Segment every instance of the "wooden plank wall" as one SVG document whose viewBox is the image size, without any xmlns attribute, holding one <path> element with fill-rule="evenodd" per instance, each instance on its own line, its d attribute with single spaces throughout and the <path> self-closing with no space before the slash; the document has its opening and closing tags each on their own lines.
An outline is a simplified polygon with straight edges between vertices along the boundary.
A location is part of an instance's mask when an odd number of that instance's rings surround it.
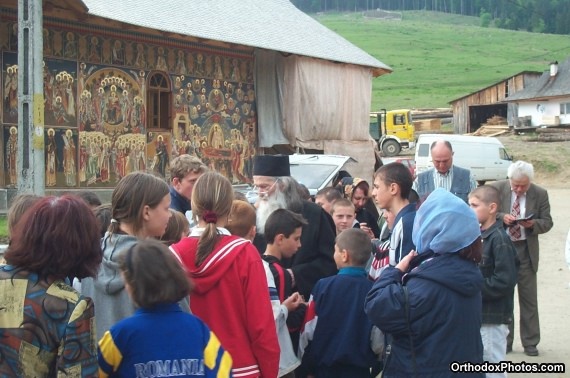
<svg viewBox="0 0 570 378">
<path fill-rule="evenodd" d="M 508 99 L 506 91 L 508 85 L 509 94 L 513 94 L 523 89 L 540 76 L 539 74 L 529 73 L 525 72 L 514 76 L 506 80 L 471 94 L 452 103 L 454 132 L 459 134 L 470 133 L 469 114 L 469 108 L 473 106 L 490 105 L 500 103 Z M 516 105 L 510 104 L 507 109 L 509 125 L 513 125 L 516 121 Z"/>
</svg>

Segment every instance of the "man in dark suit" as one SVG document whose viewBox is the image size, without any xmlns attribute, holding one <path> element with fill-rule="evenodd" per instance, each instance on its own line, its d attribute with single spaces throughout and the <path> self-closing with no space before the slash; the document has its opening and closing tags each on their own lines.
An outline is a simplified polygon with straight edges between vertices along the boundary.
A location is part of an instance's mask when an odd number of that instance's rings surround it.
<svg viewBox="0 0 570 378">
<path fill-rule="evenodd" d="M 537 276 L 539 257 L 539 244 L 538 235 L 549 231 L 552 227 L 553 223 L 550 213 L 550 205 L 547 191 L 539 186 L 532 183 L 534 175 L 533 165 L 523 161 L 517 161 L 510 166 L 508 172 L 508 179 L 491 183 L 501 192 L 501 207 L 497 215 L 503 222 L 516 248 L 520 264 L 518 275 L 518 293 L 520 313 L 520 335 L 525 354 L 529 356 L 537 356 L 539 351 L 536 347 L 540 340 L 540 330 L 537 297 Z M 507 341 L 507 352 L 512 350 L 514 324 L 514 318 L 509 327 L 510 331 Z"/>
</svg>

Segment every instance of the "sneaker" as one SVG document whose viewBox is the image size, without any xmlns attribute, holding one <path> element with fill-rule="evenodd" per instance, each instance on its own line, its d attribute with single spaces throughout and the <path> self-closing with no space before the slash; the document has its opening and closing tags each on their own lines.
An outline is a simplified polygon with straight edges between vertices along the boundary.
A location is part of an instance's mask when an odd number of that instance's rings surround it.
<svg viewBox="0 0 570 378">
<path fill-rule="evenodd" d="M 539 354 L 538 349 L 535 347 L 537 346 L 525 346 L 524 349 L 524 353 L 528 356 L 538 356 Z"/>
</svg>

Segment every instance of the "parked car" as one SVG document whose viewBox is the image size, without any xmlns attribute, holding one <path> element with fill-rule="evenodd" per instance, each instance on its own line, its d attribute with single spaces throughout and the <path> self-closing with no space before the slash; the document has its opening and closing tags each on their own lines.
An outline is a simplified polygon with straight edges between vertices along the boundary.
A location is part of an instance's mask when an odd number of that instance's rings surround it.
<svg viewBox="0 0 570 378">
<path fill-rule="evenodd" d="M 352 159 L 350 156 L 335 155 L 301 154 L 289 155 L 289 159 L 291 175 L 298 182 L 306 186 L 313 198 L 317 192 L 327 186 L 330 186 L 340 171 L 348 161 Z M 244 193 L 251 204 L 257 202 L 257 194 L 250 185 L 238 185 L 233 187 L 239 191 Z"/>
<path fill-rule="evenodd" d="M 382 161 L 383 165 L 395 162 L 400 163 L 407 167 L 412 175 L 413 178 L 417 177 L 416 176 L 416 163 L 413 157 L 409 157 L 402 156 L 398 157 L 382 157 Z"/>
</svg>

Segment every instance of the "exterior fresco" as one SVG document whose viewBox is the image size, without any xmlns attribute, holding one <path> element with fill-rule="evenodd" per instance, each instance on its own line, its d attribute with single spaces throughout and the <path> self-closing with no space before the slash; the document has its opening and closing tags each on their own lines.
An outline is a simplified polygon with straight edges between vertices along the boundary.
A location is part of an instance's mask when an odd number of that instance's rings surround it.
<svg viewBox="0 0 570 378">
<path fill-rule="evenodd" d="M 43 24 L 45 122 L 46 187 L 61 188 L 96 188 L 113 187 L 120 178 L 133 171 L 154 171 L 169 180 L 169 162 L 184 152 L 199 157 L 209 166 L 223 174 L 236 184 L 251 181 L 251 164 L 257 143 L 257 124 L 255 94 L 253 84 L 253 58 L 250 53 L 218 50 L 205 45 L 185 46 L 185 41 L 163 43 L 158 38 L 131 33 L 120 39 L 96 33 L 88 28 L 75 25 L 73 31 L 54 26 L 48 21 Z M 18 129 L 17 88 L 17 24 L 13 21 L 0 21 L 0 47 L 2 51 L 2 103 L 1 112 L 3 128 L 1 148 L 4 164 L 3 187 L 14 187 L 18 181 L 15 163 Z M 149 108 L 149 98 L 156 89 L 149 81 L 157 72 L 163 75 L 168 96 L 160 99 L 168 102 L 168 122 L 160 122 L 159 127 L 150 127 L 149 121 L 157 110 Z M 117 35 L 117 31 L 107 30 L 108 34 Z"/>
<path fill-rule="evenodd" d="M 181 76 L 174 76 L 174 89 L 179 91 L 174 98 L 175 124 L 172 156 L 175 157 L 183 153 L 187 153 L 197 156 L 207 165 L 228 177 L 234 183 L 248 182 L 251 175 L 252 158 L 255 153 L 256 137 L 256 121 L 255 96 L 252 84 L 236 84 L 216 79 L 208 80 Z"/>
<path fill-rule="evenodd" d="M 45 130 L 45 143 L 46 165 L 45 170 L 46 187 L 77 187 L 77 130 L 69 129 L 59 129 L 49 128 Z"/>
</svg>

